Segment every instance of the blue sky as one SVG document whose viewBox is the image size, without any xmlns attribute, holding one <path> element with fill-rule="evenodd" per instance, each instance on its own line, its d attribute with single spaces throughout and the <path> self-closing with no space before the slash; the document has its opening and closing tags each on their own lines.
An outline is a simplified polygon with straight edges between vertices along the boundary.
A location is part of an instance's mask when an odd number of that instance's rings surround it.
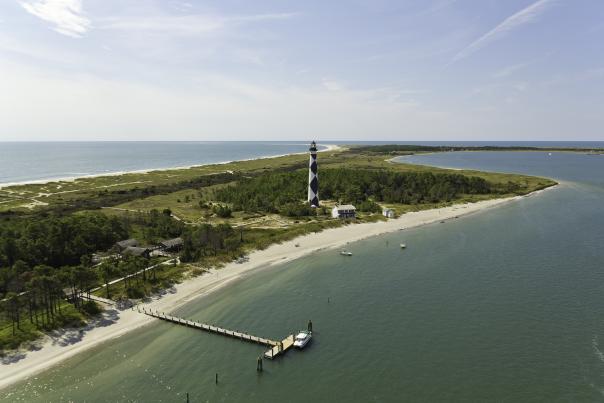
<svg viewBox="0 0 604 403">
<path fill-rule="evenodd" d="M 211 2 L 190 0 L 1 0 L 0 15 L 0 140 L 283 140 L 311 138 L 345 140 L 604 140 L 604 0 L 352 0 L 348 1 L 224 0 Z"/>
</svg>

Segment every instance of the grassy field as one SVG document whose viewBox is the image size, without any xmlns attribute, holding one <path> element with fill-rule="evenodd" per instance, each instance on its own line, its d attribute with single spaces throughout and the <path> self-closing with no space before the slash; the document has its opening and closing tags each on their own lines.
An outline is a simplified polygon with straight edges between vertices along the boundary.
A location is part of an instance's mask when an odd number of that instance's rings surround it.
<svg viewBox="0 0 604 403">
<path fill-rule="evenodd" d="M 214 224 L 227 222 L 235 226 L 252 226 L 266 228 L 286 228 L 296 223 L 293 219 L 273 214 L 264 215 L 255 213 L 234 212 L 232 218 L 227 219 L 219 218 L 212 214 L 211 204 L 217 202 L 213 197 L 213 191 L 228 184 L 222 184 L 203 188 L 179 190 L 175 192 L 143 198 L 116 205 L 113 212 L 147 212 L 153 209 L 162 210 L 167 208 L 171 210 L 176 218 L 190 224 L 209 223 Z M 341 167 L 371 169 L 384 169 L 402 172 L 452 172 L 451 170 L 401 163 L 391 162 L 379 156 L 371 156 L 361 157 L 344 153 L 332 153 L 328 155 L 320 155 L 320 169 L 336 168 Z M 464 170 L 454 172 L 470 176 L 477 176 L 485 179 L 494 184 L 504 186 L 511 182 L 517 184 L 517 188 L 509 194 L 471 195 L 463 195 L 453 203 L 466 202 L 474 202 L 488 199 L 529 193 L 555 184 L 553 180 L 523 175 L 481 172 L 477 171 Z M 273 164 L 283 167 L 297 166 L 301 162 L 298 156 L 268 159 L 262 167 L 267 168 Z M 384 206 L 393 208 L 399 213 L 439 207 L 452 203 L 442 204 L 399 205 L 387 204 Z M 329 208 L 336 203 L 328 200 L 322 200 L 322 205 Z"/>
<path fill-rule="evenodd" d="M 107 205 L 94 207 L 115 207 L 130 210 L 142 210 L 171 208 L 176 216 L 186 221 L 195 222 L 206 221 L 208 214 L 199 207 L 199 200 L 212 201 L 211 193 L 215 186 L 223 186 L 227 183 L 236 179 L 237 175 L 248 176 L 270 171 L 301 169 L 307 167 L 307 155 L 289 155 L 289 156 L 202 166 L 188 169 L 179 169 L 77 179 L 73 181 L 52 182 L 44 184 L 33 184 L 7 187 L 0 190 L 0 212 L 10 210 L 22 211 L 51 210 L 55 207 L 68 206 L 77 206 L 79 202 L 88 202 L 92 199 L 107 199 Z M 384 156 L 374 155 L 361 155 L 344 151 L 333 151 L 319 154 L 319 169 L 340 167 L 373 169 L 382 168 L 404 172 L 451 172 L 450 170 L 416 165 L 389 162 Z M 495 184 L 500 183 L 515 182 L 521 186 L 519 193 L 528 192 L 551 185 L 554 181 L 529 176 L 471 171 L 454 171 L 461 174 L 479 176 Z M 218 181 L 223 182 L 209 186 L 188 186 L 188 182 L 213 175 L 222 175 Z M 136 192 L 128 196 L 126 192 Z M 171 187 L 177 187 L 173 192 Z"/>
</svg>

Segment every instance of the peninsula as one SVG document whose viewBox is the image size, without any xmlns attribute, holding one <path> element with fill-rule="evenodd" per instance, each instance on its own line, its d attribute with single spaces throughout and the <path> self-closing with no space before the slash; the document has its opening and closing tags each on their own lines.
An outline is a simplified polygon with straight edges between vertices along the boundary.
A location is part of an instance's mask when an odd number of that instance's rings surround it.
<svg viewBox="0 0 604 403">
<path fill-rule="evenodd" d="M 389 150 L 366 147 L 362 149 L 332 147 L 314 157 L 311 146 L 310 172 L 308 155 L 297 154 L 279 157 L 170 170 L 76 179 L 67 181 L 11 186 L 0 189 L 0 286 L 2 313 L 0 317 L 0 347 L 2 351 L 2 387 L 43 370 L 79 352 L 151 322 L 152 318 L 128 309 L 134 304 L 142 304 L 166 312 L 263 268 L 300 257 L 317 250 L 341 247 L 349 242 L 384 233 L 452 219 L 502 204 L 557 184 L 549 179 L 520 175 L 442 169 L 392 162 Z M 338 205 L 354 206 L 354 216 L 338 217 Z M 101 321 L 112 323 L 108 326 L 94 326 Z"/>
</svg>

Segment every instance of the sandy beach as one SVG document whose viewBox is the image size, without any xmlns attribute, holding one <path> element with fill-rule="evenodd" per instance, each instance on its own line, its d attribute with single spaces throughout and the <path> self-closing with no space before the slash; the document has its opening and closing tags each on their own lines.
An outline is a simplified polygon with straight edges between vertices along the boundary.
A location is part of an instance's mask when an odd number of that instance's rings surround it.
<svg viewBox="0 0 604 403">
<path fill-rule="evenodd" d="M 211 293 L 259 270 L 265 270 L 276 264 L 291 261 L 320 250 L 340 248 L 347 243 L 383 234 L 465 216 L 533 196 L 545 190 L 524 196 L 491 200 L 467 204 L 459 204 L 444 208 L 427 210 L 405 214 L 399 218 L 383 222 L 354 224 L 300 237 L 250 254 L 247 262 L 238 264 L 233 262 L 220 269 L 212 270 L 201 276 L 193 278 L 175 286 L 172 290 L 144 305 L 148 308 L 168 313 L 186 303 Z M 79 353 L 112 339 L 122 336 L 131 331 L 151 323 L 157 320 L 130 309 L 120 310 L 110 308 L 105 313 L 104 318 L 96 321 L 82 331 L 78 329 L 58 331 L 43 339 L 35 350 L 19 352 L 3 358 L 0 367 L 0 388 L 31 377 Z"/>
</svg>

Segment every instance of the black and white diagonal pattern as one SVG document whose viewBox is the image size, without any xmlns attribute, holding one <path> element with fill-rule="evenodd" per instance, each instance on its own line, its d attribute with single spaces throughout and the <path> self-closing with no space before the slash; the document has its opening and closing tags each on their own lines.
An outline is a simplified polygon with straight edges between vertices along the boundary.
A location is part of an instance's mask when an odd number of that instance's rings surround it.
<svg viewBox="0 0 604 403">
<path fill-rule="evenodd" d="M 313 142 L 310 149 L 309 174 L 308 200 L 310 205 L 317 207 L 319 206 L 318 187 L 318 177 L 317 173 L 318 169 L 317 164 L 317 160 L 316 147 L 314 142 Z"/>
</svg>

